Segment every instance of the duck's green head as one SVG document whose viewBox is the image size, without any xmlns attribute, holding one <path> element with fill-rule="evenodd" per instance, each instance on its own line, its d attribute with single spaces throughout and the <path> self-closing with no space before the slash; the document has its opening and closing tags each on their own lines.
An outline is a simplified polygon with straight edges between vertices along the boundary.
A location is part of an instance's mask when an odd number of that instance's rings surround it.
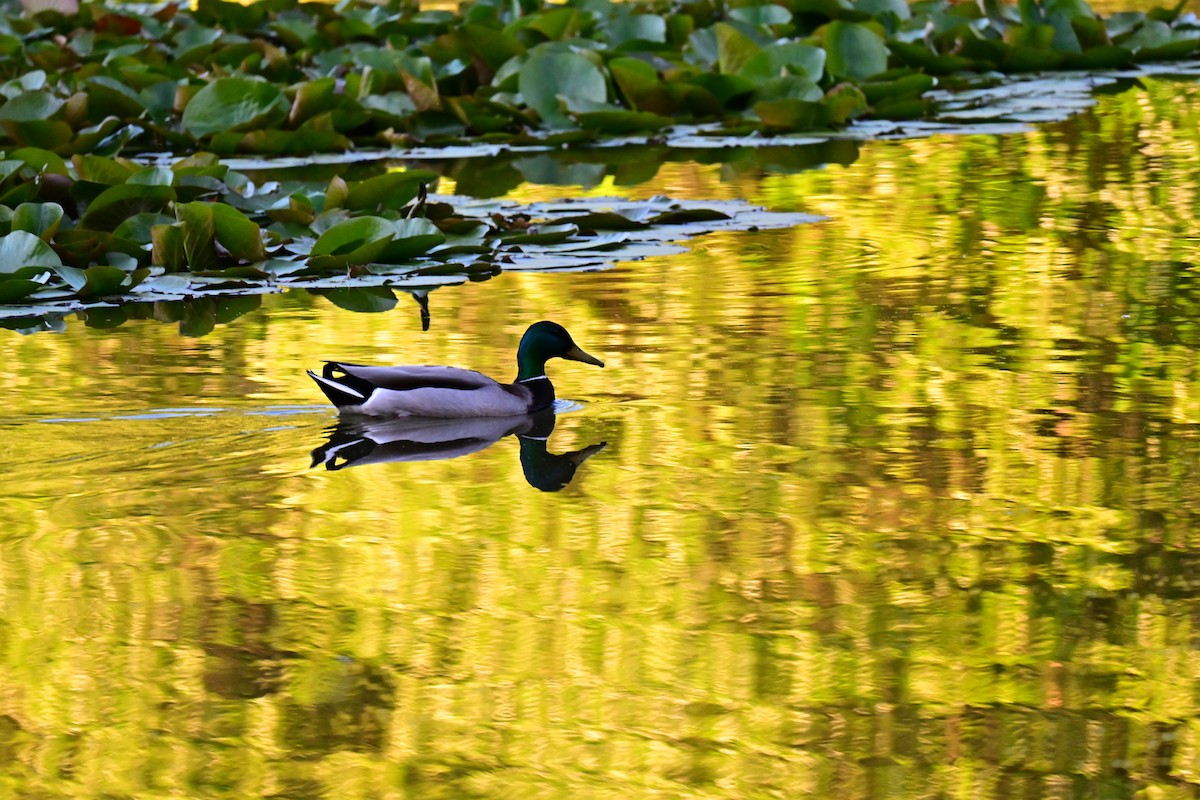
<svg viewBox="0 0 1200 800">
<path fill-rule="evenodd" d="M 576 345 L 567 330 L 558 324 L 547 320 L 532 324 L 522 338 L 518 351 L 519 379 L 526 379 L 544 374 L 546 361 L 551 358 L 558 357 L 603 367 L 603 362 L 585 352 Z"/>
</svg>

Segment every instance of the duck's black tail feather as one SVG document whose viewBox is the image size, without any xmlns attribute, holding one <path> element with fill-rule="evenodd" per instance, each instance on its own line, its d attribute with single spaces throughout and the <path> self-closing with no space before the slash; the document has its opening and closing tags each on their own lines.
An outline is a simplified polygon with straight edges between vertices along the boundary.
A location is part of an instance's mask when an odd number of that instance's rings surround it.
<svg viewBox="0 0 1200 800">
<path fill-rule="evenodd" d="M 369 398 L 375 387 L 370 382 L 348 373 L 342 365 L 336 362 L 327 362 L 320 376 L 310 369 L 306 372 L 317 384 L 332 403 L 337 407 L 354 406 L 362 404 Z"/>
</svg>

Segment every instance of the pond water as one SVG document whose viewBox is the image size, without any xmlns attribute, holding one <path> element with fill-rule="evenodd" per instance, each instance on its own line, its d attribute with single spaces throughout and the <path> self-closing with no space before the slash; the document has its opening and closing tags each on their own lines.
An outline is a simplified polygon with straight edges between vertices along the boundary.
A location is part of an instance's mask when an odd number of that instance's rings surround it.
<svg viewBox="0 0 1200 800">
<path fill-rule="evenodd" d="M 145 319 L 102 331 L 72 319 L 62 334 L 0 333 L 0 454 L 5 482 L 0 513 L 0 779 L 4 797 L 398 798 L 402 797 L 1195 798 L 1200 779 L 1200 391 L 1200 282 L 1197 272 L 1200 94 L 1194 85 L 1156 82 L 1101 98 L 1093 111 L 1021 134 L 865 143 L 851 163 L 789 174 L 756 167 L 751 156 L 722 165 L 665 164 L 648 184 L 521 187 L 521 200 L 577 194 L 747 199 L 774 209 L 822 214 L 828 221 L 777 231 L 714 234 L 691 241 L 688 252 L 583 274 L 513 274 L 432 292 L 428 333 L 413 302 L 384 314 L 352 314 L 311 295 L 289 292 L 202 338 L 180 337 L 177 325 Z M 510 436 L 456 459 L 310 467 L 337 419 L 303 371 L 328 357 L 370 363 L 453 363 L 510 379 L 520 332 L 542 317 L 561 321 L 607 368 L 551 362 L 562 410 L 546 443 Z"/>
</svg>

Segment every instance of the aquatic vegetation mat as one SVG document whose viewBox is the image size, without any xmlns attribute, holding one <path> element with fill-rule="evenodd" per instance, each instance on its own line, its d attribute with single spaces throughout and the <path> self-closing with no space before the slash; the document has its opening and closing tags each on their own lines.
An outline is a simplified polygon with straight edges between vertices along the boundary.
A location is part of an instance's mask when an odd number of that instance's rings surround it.
<svg viewBox="0 0 1200 800">
<path fill-rule="evenodd" d="M 181 322 L 185 333 L 198 334 L 257 307 L 262 294 L 298 288 L 321 294 L 340 306 L 357 311 L 385 311 L 396 304 L 395 287 L 418 293 L 443 284 L 486 279 L 505 270 L 575 270 L 600 268 L 618 261 L 679 252 L 677 241 L 714 230 L 786 227 L 817 219 L 809 215 L 772 213 L 739 201 L 569 200 L 523 206 L 510 202 L 427 195 L 426 186 L 437 176 L 420 170 L 390 172 L 352 183 L 336 177 L 323 187 L 297 182 L 256 184 L 209 154 L 199 154 L 167 166 L 145 166 L 125 159 L 75 155 L 69 163 L 45 149 L 23 148 L 0 158 L 0 326 L 40 331 L 67 313 L 83 312 L 90 325 L 111 326 L 127 318 L 126 302 L 155 302 L 154 317 Z"/>
<path fill-rule="evenodd" d="M 210 0 L 152 7 L 24 0 L 36 13 L 0 14 L 0 145 L 44 147 L 61 155 L 207 151 L 282 155 L 345 151 L 352 147 L 557 144 L 586 143 L 635 134 L 672 136 L 674 125 L 703 126 L 702 135 L 774 134 L 840 128 L 857 119 L 925 119 L 938 108 L 930 90 L 954 90 L 967 74 L 1011 75 L 1056 69 L 1097 70 L 1186 58 L 1200 49 L 1200 23 L 1179 4 L 1170 8 L 1100 17 L 1082 0 L 1023 0 L 1017 4 L 887 0 L 782 0 L 778 3 L 649 0 L 635 3 L 575 0 L 562 4 L 484 0 L 465 3 L 458 12 L 420 9 L 413 3 L 302 3 L 295 0 L 259 0 L 247 5 Z"/>
</svg>

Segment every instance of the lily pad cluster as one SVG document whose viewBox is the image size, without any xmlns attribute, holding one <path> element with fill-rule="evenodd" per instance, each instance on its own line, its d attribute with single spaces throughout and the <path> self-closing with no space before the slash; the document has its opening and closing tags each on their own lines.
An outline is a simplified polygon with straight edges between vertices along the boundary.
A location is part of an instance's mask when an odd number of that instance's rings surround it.
<svg viewBox="0 0 1200 800">
<path fill-rule="evenodd" d="M 649 0 L 645 2 L 486 0 L 464 3 L 459 12 L 424 10 L 399 0 L 378 4 L 349 0 L 332 4 L 261 0 L 248 4 L 199 0 L 192 11 L 177 3 L 155 8 L 85 3 L 69 16 L 52 10 L 0 17 L 0 129 L 11 146 L 38 146 L 62 155 L 92 153 L 104 155 L 165 150 L 289 154 L 344 150 L 352 146 L 462 142 L 572 142 L 661 130 L 676 124 L 720 123 L 722 132 L 828 129 L 865 116 L 888 119 L 921 118 L 931 110 L 927 93 L 940 77 L 962 72 L 1113 68 L 1144 61 L 1187 57 L 1200 47 L 1195 16 L 1180 16 L 1184 0 L 1172 9 L 1100 17 L 1082 0 L 1022 0 L 1018 3 L 881 0 Z"/>
<path fill-rule="evenodd" d="M 122 158 L 75 154 L 68 162 L 48 150 L 29 147 L 0 155 L 0 324 L 20 329 L 40 327 L 27 318 L 91 310 L 94 324 L 117 324 L 127 316 L 125 311 L 104 311 L 138 301 L 155 303 L 154 316 L 184 323 L 185 332 L 201 332 L 258 306 L 258 295 L 295 288 L 323 294 L 339 305 L 358 311 L 386 310 L 396 304 L 393 286 L 420 293 L 442 284 L 485 279 L 509 269 L 585 269 L 679 250 L 671 241 L 721 228 L 784 227 L 813 219 L 804 215 L 767 213 L 743 203 L 580 201 L 522 207 L 511 203 L 427 195 L 427 185 L 437 177 L 422 170 L 394 171 L 350 183 L 337 176 L 322 186 L 298 181 L 256 183 L 206 152 L 163 166 L 148 166 Z"/>
</svg>

